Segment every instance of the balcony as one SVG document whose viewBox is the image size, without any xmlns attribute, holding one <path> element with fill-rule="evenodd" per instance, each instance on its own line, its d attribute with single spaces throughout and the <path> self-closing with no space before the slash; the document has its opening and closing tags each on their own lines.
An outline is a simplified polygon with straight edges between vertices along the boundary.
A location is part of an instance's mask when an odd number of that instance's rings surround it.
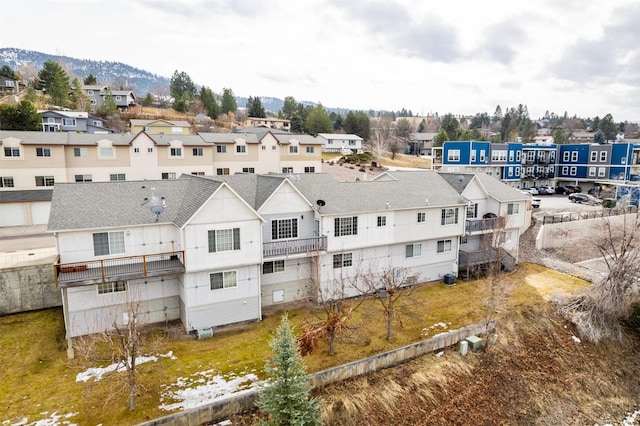
<svg viewBox="0 0 640 426">
<path fill-rule="evenodd" d="M 271 241 L 263 243 L 263 257 L 278 256 L 286 256 L 295 254 L 315 252 L 321 250 L 326 250 L 327 242 L 326 236 L 296 239 Z"/>
<path fill-rule="evenodd" d="M 117 281 L 172 274 L 184 272 L 184 251 L 171 252 L 96 260 L 68 263 L 61 263 L 58 259 L 54 265 L 54 276 L 57 286 L 61 288 L 85 285 L 97 284 L 103 282 Z"/>
<path fill-rule="evenodd" d="M 490 231 L 499 228 L 503 227 L 505 222 L 503 217 L 492 217 L 494 218 L 478 219 L 467 219 L 466 221 L 465 232 L 468 234 L 478 232 Z"/>
<path fill-rule="evenodd" d="M 466 272 L 467 276 L 469 276 L 473 268 L 498 262 L 500 263 L 502 269 L 509 271 L 513 271 L 517 262 L 515 258 L 509 253 L 501 249 L 489 248 L 473 251 L 469 251 L 459 250 L 459 272 Z"/>
</svg>

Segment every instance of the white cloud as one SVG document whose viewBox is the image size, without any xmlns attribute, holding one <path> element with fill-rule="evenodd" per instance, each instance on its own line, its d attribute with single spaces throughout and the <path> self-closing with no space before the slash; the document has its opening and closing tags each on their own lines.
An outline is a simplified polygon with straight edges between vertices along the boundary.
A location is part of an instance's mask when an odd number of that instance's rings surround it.
<svg viewBox="0 0 640 426">
<path fill-rule="evenodd" d="M 360 109 L 410 109 L 414 112 L 473 113 L 526 104 L 533 118 L 542 115 L 545 110 L 587 116 L 612 114 L 616 120 L 639 120 L 640 52 L 636 29 L 640 11 L 635 0 L 592 0 L 560 2 L 549 0 L 479 2 L 472 0 L 442 2 L 371 0 L 261 0 L 216 0 L 210 1 L 140 0 L 120 1 L 39 0 L 28 3 L 34 11 L 27 20 L 11 18 L 25 13 L 23 0 L 3 0 L 0 22 L 2 47 L 15 47 L 88 59 L 118 61 L 169 77 L 177 70 L 186 72 L 195 82 L 219 91 L 228 86 L 239 96 L 293 96 L 299 100 L 321 101 L 326 106 Z"/>
</svg>

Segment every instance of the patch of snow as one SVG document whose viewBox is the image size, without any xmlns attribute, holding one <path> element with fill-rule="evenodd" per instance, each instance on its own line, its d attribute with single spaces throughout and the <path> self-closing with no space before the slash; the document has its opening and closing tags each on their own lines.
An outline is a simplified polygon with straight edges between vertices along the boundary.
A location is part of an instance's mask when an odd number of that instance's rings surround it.
<svg viewBox="0 0 640 426">
<path fill-rule="evenodd" d="M 638 424 L 637 421 L 640 420 L 640 410 L 636 410 L 638 411 L 628 413 L 626 417 L 619 424 L 619 426 L 633 426 Z M 609 423 L 608 424 L 601 425 L 603 426 L 616 426 L 616 425 Z M 596 424 L 595 426 L 600 426 L 600 425 Z"/>
<path fill-rule="evenodd" d="M 444 355 L 444 351 L 440 351 L 442 352 L 439 352 L 434 356 L 438 357 L 442 357 L 440 356 Z"/>
<path fill-rule="evenodd" d="M 430 332 L 437 328 L 447 329 L 451 324 L 451 322 L 446 323 L 442 322 L 438 322 L 428 327 L 423 328 L 422 331 L 422 335 L 424 336 L 428 336 Z"/>
<path fill-rule="evenodd" d="M 46 418 L 32 422 L 29 422 L 28 418 L 25 417 L 16 423 L 12 423 L 11 420 L 4 420 L 1 425 L 22 426 L 60 426 L 64 425 L 73 426 L 77 426 L 77 424 L 64 419 L 68 419 L 79 414 L 78 412 L 74 413 L 69 413 L 62 415 L 57 414 L 57 412 L 53 412 L 48 419 Z M 49 413 L 45 412 L 40 415 L 45 415 Z"/>
<path fill-rule="evenodd" d="M 92 368 L 80 373 L 76 377 L 76 382 L 83 381 L 81 382 L 86 382 L 92 378 L 96 381 L 101 380 L 105 374 L 112 372 L 119 372 L 126 371 L 126 366 L 122 363 L 115 363 L 105 367 L 100 367 Z M 136 358 L 136 365 L 138 365 L 152 361 L 157 362 L 158 357 L 152 356 L 145 357 L 141 356 Z M 166 354 L 161 354 L 157 356 L 172 359 L 178 359 L 174 356 L 172 350 Z"/>
<path fill-rule="evenodd" d="M 581 342 L 580 338 L 576 337 L 578 336 L 572 335 L 572 339 L 577 343 L 581 343 Z"/>
<path fill-rule="evenodd" d="M 232 374 L 227 376 L 223 376 L 219 374 L 215 374 L 215 370 L 207 370 L 207 371 L 195 373 L 188 378 L 178 378 L 175 384 L 165 386 L 166 390 L 161 395 L 161 401 L 168 399 L 178 401 L 174 403 L 163 403 L 158 407 L 163 410 L 183 410 L 205 405 L 214 401 L 228 397 L 228 396 L 252 389 L 258 381 L 258 377 L 252 373 L 237 376 Z"/>
</svg>

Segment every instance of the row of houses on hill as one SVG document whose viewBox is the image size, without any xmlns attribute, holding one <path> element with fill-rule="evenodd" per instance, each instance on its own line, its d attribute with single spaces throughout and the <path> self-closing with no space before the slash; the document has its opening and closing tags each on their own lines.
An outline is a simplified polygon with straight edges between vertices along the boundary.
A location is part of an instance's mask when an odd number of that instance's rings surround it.
<svg viewBox="0 0 640 426">
<path fill-rule="evenodd" d="M 470 272 L 493 260 L 513 269 L 518 256 L 519 237 L 531 221 L 531 198 L 485 174 L 442 174 L 432 171 L 413 172 L 386 172 L 367 182 L 336 182 L 330 175 L 316 174 L 198 176 L 184 173 L 179 179 L 55 184 L 48 228 L 55 236 L 59 257 L 54 266 L 56 282 L 62 292 L 67 338 L 103 330 L 127 317 L 127 302 L 134 298 L 140 305 L 140 321 L 146 323 L 180 319 L 186 332 L 238 322 L 261 320 L 263 307 L 287 302 L 359 295 L 357 280 L 364 274 L 374 276 L 390 269 L 406 278 L 405 284 L 442 280 L 447 275 Z"/>
</svg>

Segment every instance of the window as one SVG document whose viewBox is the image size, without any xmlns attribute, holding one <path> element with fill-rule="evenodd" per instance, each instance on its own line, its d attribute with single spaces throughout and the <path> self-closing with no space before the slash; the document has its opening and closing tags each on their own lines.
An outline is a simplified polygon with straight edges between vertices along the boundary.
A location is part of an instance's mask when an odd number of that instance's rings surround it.
<svg viewBox="0 0 640 426">
<path fill-rule="evenodd" d="M 601 167 L 599 168 L 598 169 L 598 177 L 605 177 L 606 175 L 606 169 L 605 167 Z"/>
<path fill-rule="evenodd" d="M 571 154 L 571 161 L 573 162 L 578 161 L 578 151 L 572 151 Z"/>
<path fill-rule="evenodd" d="M 237 250 L 240 250 L 240 228 L 234 228 L 232 229 L 210 230 L 208 232 L 208 249 L 210 253 L 217 252 Z"/>
<path fill-rule="evenodd" d="M 600 154 L 600 162 L 606 162 L 607 160 L 607 151 L 601 151 Z"/>
<path fill-rule="evenodd" d="M 447 156 L 448 161 L 460 161 L 460 150 L 449 150 L 448 153 L 448 158 Z"/>
<path fill-rule="evenodd" d="M 219 153 L 226 153 L 226 146 L 222 145 L 218 145 L 217 147 L 216 145 L 216 152 Z"/>
<path fill-rule="evenodd" d="M 513 176 L 513 170 L 510 166 L 508 169 L 508 176 L 511 177 Z"/>
<path fill-rule="evenodd" d="M 153 147 L 148 147 L 147 152 L 149 153 L 153 153 Z"/>
<path fill-rule="evenodd" d="M 513 162 L 514 160 L 514 151 L 509 151 L 509 162 Z"/>
<path fill-rule="evenodd" d="M 589 176 L 594 177 L 596 176 L 596 167 L 589 167 Z"/>
<path fill-rule="evenodd" d="M 291 219 L 282 219 L 272 220 L 271 224 L 272 226 L 272 240 L 298 238 L 298 221 L 296 217 Z"/>
<path fill-rule="evenodd" d="M 519 162 L 521 161 L 521 153 L 522 155 L 521 151 L 516 151 L 516 161 Z"/>
<path fill-rule="evenodd" d="M 426 222 L 426 212 L 418 212 L 417 215 L 417 221 L 418 223 L 422 223 Z"/>
<path fill-rule="evenodd" d="M 486 151 L 482 150 L 480 152 L 480 161 L 483 162 L 485 161 L 485 152 Z"/>
<path fill-rule="evenodd" d="M 182 157 L 182 149 L 178 147 L 173 147 L 171 148 L 170 149 L 170 156 L 173 157 Z"/>
<path fill-rule="evenodd" d="M 264 274 L 268 274 L 285 271 L 285 264 L 284 260 L 278 260 L 276 261 L 265 262 L 263 265 L 262 272 Z"/>
<path fill-rule="evenodd" d="M 272 147 L 272 150 L 276 150 L 277 148 L 274 144 Z"/>
<path fill-rule="evenodd" d="M 97 285 L 98 290 L 98 294 L 105 294 L 117 292 L 122 292 L 126 291 L 126 281 L 117 281 L 113 282 L 102 282 Z"/>
<path fill-rule="evenodd" d="M 193 148 L 193 156 L 203 156 L 203 148 Z"/>
<path fill-rule="evenodd" d="M 5 187 L 7 188 L 14 187 L 14 178 L 10 176 L 5 176 L 0 178 L 0 187 Z"/>
<path fill-rule="evenodd" d="M 191 172 L 191 175 L 202 176 L 206 175 L 204 174 L 206 173 L 202 171 L 199 171 L 195 172 Z"/>
<path fill-rule="evenodd" d="M 228 288 L 237 287 L 237 271 L 224 271 L 210 274 L 210 289 L 213 290 Z"/>
<path fill-rule="evenodd" d="M 262 150 L 266 150 L 267 146 L 266 148 L 266 145 L 262 145 L 261 148 Z"/>
<path fill-rule="evenodd" d="M 597 161 L 597 157 L 598 155 L 597 151 L 592 151 L 591 154 L 591 162 L 593 162 Z"/>
<path fill-rule="evenodd" d="M 93 120 L 92 122 L 93 126 L 98 127 L 102 127 L 103 125 L 102 121 Z"/>
<path fill-rule="evenodd" d="M 90 101 L 91 105 L 97 105 L 97 101 L 95 99 L 91 99 Z"/>
<path fill-rule="evenodd" d="M 307 173 L 315 173 L 315 167 L 311 166 L 308 166 L 304 168 L 304 172 Z"/>
<path fill-rule="evenodd" d="M 314 148 L 313 146 L 309 146 L 307 147 L 306 148 L 306 153 L 310 154 L 314 153 Z"/>
<path fill-rule="evenodd" d="M 505 150 L 493 150 L 495 151 L 491 151 L 491 160 L 494 161 L 506 161 L 507 159 L 507 151 Z"/>
<path fill-rule="evenodd" d="M 125 175 L 124 173 L 121 173 L 117 174 L 110 174 L 110 181 L 125 181 Z"/>
<path fill-rule="evenodd" d="M 4 150 L 4 156 L 7 157 L 20 157 L 20 148 L 18 147 L 5 147 Z"/>
<path fill-rule="evenodd" d="M 378 216 L 377 219 L 377 225 L 378 227 L 382 227 L 386 226 L 386 216 Z"/>
<path fill-rule="evenodd" d="M 414 243 L 416 244 L 412 244 L 406 245 L 406 257 L 408 258 L 421 256 L 421 243 Z"/>
<path fill-rule="evenodd" d="M 283 167 L 282 169 L 282 173 L 286 174 L 291 173 L 293 173 L 293 167 Z"/>
<path fill-rule="evenodd" d="M 477 218 L 477 214 L 478 206 L 476 203 L 470 203 L 467 207 L 466 211 L 467 215 L 467 218 Z"/>
<path fill-rule="evenodd" d="M 92 90 L 88 90 L 86 91 L 88 96 L 94 96 L 94 91 Z"/>
<path fill-rule="evenodd" d="M 471 162 L 475 162 L 476 160 L 476 152 L 477 152 L 476 150 L 472 150 L 471 153 Z"/>
<path fill-rule="evenodd" d="M 87 155 L 87 148 L 74 148 L 74 157 L 86 157 Z"/>
<path fill-rule="evenodd" d="M 352 253 L 341 253 L 343 254 L 339 254 L 333 255 L 333 268 L 335 269 L 352 266 Z"/>
<path fill-rule="evenodd" d="M 255 168 L 251 167 L 247 168 L 246 166 L 244 169 L 243 167 L 243 173 L 255 173 Z"/>
<path fill-rule="evenodd" d="M 570 174 L 571 176 L 575 176 L 577 173 L 577 168 L 578 167 L 574 166 L 570 168 Z"/>
<path fill-rule="evenodd" d="M 37 147 L 36 149 L 36 153 L 37 157 L 50 157 L 51 155 L 50 148 L 42 147 Z"/>
<path fill-rule="evenodd" d="M 117 231 L 113 232 L 94 233 L 93 236 L 94 256 L 101 256 L 119 254 L 125 253 L 124 235 L 124 231 Z"/>
<path fill-rule="evenodd" d="M 451 238 L 446 240 L 441 240 L 437 241 L 437 253 L 440 253 L 451 252 L 452 248 L 452 242 Z"/>
<path fill-rule="evenodd" d="M 72 118 L 62 118 L 62 124 L 63 126 L 72 127 L 76 127 L 76 120 Z"/>
<path fill-rule="evenodd" d="M 82 174 L 78 175 L 75 175 L 75 182 L 92 182 L 92 175 L 90 174 Z"/>
<path fill-rule="evenodd" d="M 441 225 L 446 225 L 457 224 L 458 222 L 458 209 L 456 208 L 446 208 L 441 210 Z"/>
<path fill-rule="evenodd" d="M 220 176 L 223 175 L 229 175 L 229 168 L 217 168 L 216 170 L 216 174 Z"/>
<path fill-rule="evenodd" d="M 289 146 L 289 153 L 292 154 L 297 154 L 298 152 L 298 146 Z"/>
<path fill-rule="evenodd" d="M 352 217 L 343 217 L 334 219 L 334 235 L 337 237 L 342 236 L 353 235 L 357 235 L 357 215 Z"/>
<path fill-rule="evenodd" d="M 165 172 L 161 174 L 162 181 L 163 180 L 176 179 L 176 173 L 174 172 Z"/>
<path fill-rule="evenodd" d="M 120 95 L 116 95 L 115 97 L 115 101 L 122 101 L 122 97 Z"/>
<path fill-rule="evenodd" d="M 563 156 L 563 161 L 565 162 L 569 161 L 570 152 L 568 151 L 564 151 Z"/>
<path fill-rule="evenodd" d="M 460 244 L 467 244 L 468 242 L 468 236 L 466 235 L 460 237 Z"/>
<path fill-rule="evenodd" d="M 135 147 L 134 149 L 134 153 L 138 154 L 139 152 L 140 154 L 140 149 L 139 147 Z"/>
<path fill-rule="evenodd" d="M 52 176 L 36 176 L 35 178 L 36 186 L 44 186 L 48 187 L 50 186 L 54 186 L 54 177 Z"/>
<path fill-rule="evenodd" d="M 519 177 L 520 175 L 520 167 L 516 167 L 515 170 L 515 175 Z"/>
<path fill-rule="evenodd" d="M 239 145 L 237 146 L 236 147 L 236 153 L 246 153 L 246 145 Z"/>
<path fill-rule="evenodd" d="M 519 213 L 519 204 L 517 203 L 509 203 L 507 207 L 507 214 L 510 215 L 514 215 Z"/>
<path fill-rule="evenodd" d="M 102 147 L 104 148 L 100 148 L 100 156 L 103 157 L 113 157 L 113 148 L 111 147 Z"/>
</svg>

